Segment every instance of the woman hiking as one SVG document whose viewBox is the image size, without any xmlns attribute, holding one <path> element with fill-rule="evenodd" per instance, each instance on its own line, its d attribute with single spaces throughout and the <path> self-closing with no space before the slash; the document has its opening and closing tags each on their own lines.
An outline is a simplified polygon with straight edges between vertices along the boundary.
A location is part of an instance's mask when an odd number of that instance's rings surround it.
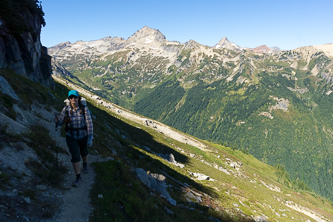
<svg viewBox="0 0 333 222">
<path fill-rule="evenodd" d="M 80 176 L 81 168 L 81 155 L 83 162 L 83 172 L 88 174 L 88 168 L 87 164 L 88 156 L 88 146 L 91 147 L 92 146 L 93 132 L 93 125 L 91 116 L 89 110 L 87 106 L 81 103 L 81 98 L 79 94 L 76 90 L 71 90 L 68 94 L 69 105 L 66 105 L 63 109 L 59 117 L 60 118 L 55 117 L 55 123 L 59 125 L 65 124 L 66 128 L 66 142 L 72 157 L 71 161 L 76 175 L 76 179 L 71 186 L 78 187 L 81 181 L 81 174 Z"/>
</svg>

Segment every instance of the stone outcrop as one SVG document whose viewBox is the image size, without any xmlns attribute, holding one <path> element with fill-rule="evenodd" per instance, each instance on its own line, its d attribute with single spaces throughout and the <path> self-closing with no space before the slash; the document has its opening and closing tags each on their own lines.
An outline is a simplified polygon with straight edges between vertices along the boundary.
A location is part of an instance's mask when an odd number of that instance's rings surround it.
<svg viewBox="0 0 333 222">
<path fill-rule="evenodd" d="M 148 172 L 141 168 L 136 168 L 135 171 L 139 179 L 149 188 L 153 190 L 155 190 L 169 202 L 170 204 L 175 205 L 176 205 L 176 201 L 171 198 L 167 190 L 166 189 L 165 176 L 164 176 L 161 174 L 156 174 Z"/>
<path fill-rule="evenodd" d="M 9 25 L 0 17 L 0 68 L 9 68 L 21 75 L 45 86 L 50 87 L 54 87 L 54 82 L 51 76 L 51 58 L 47 53 L 47 48 L 42 46 L 40 39 L 41 28 L 42 24 L 45 24 L 42 17 L 36 14 L 32 14 L 30 11 L 26 10 L 22 15 L 21 12 L 14 12 L 15 16 L 23 18 L 24 26 L 28 27 L 19 33 L 19 34 L 12 30 L 14 28 Z"/>
<path fill-rule="evenodd" d="M 17 96 L 12 88 L 5 78 L 4 79 L 1 75 L 0 77 L 0 91 L 4 94 L 6 94 L 16 100 L 19 100 L 18 96 Z"/>
<path fill-rule="evenodd" d="M 168 154 L 164 155 L 160 153 L 158 155 L 162 157 L 162 158 L 166 160 L 172 164 L 173 164 L 181 168 L 184 168 L 185 166 L 184 164 L 178 163 L 175 159 L 174 155 L 172 154 Z"/>
<path fill-rule="evenodd" d="M 215 180 L 204 174 L 200 173 L 195 173 L 188 171 L 191 176 L 194 176 L 190 179 L 198 180 L 202 180 L 215 181 Z"/>
</svg>

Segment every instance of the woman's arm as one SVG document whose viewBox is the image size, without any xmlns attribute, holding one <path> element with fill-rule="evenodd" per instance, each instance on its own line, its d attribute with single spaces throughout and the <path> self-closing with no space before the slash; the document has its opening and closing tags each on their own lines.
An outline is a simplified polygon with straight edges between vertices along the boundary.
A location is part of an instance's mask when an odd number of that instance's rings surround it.
<svg viewBox="0 0 333 222">
<path fill-rule="evenodd" d="M 93 139 L 93 124 L 91 115 L 89 110 L 87 106 L 85 106 L 85 112 L 86 120 L 87 132 L 88 136 L 88 140 L 91 139 Z"/>
<path fill-rule="evenodd" d="M 57 116 L 58 122 L 56 120 L 57 125 L 61 126 L 62 125 L 64 124 L 64 120 L 66 107 L 65 106 L 61 112 L 60 116 L 58 118 Z"/>
</svg>

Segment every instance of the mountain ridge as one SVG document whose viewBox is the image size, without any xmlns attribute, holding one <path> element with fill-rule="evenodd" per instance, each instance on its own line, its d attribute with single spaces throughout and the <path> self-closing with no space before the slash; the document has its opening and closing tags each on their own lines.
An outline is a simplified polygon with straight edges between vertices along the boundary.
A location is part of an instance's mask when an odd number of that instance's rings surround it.
<svg viewBox="0 0 333 222">
<path fill-rule="evenodd" d="M 270 164 L 283 164 L 294 182 L 300 177 L 315 191 L 329 197 L 331 192 L 327 184 L 331 184 L 333 179 L 331 175 L 327 174 L 321 162 L 327 163 L 327 168 L 332 170 L 330 150 L 331 138 L 329 132 L 333 130 L 331 120 L 324 117 L 331 112 L 327 107 L 331 100 L 330 93 L 333 89 L 330 84 L 333 76 L 333 63 L 331 58 L 321 50 L 311 46 L 275 53 L 256 53 L 249 49 L 237 50 L 208 47 L 191 40 L 184 44 L 176 42 L 153 42 L 159 47 L 153 47 L 152 42 L 146 43 L 146 38 L 142 38 L 135 45 L 126 45 L 118 50 L 98 52 L 98 48 L 89 48 L 90 52 L 76 51 L 71 47 L 51 56 L 77 79 L 66 78 L 110 101 L 148 117 L 159 121 L 199 138 L 216 142 L 245 151 Z M 311 158 L 304 155 L 296 155 L 304 149 L 313 154 Z M 319 130 L 314 132 L 311 127 L 315 124 Z M 307 130 L 303 131 L 303 124 L 298 124 L 301 119 Z M 317 149 L 327 154 L 322 156 Z M 285 135 L 293 135 L 291 140 Z M 296 162 L 286 156 L 292 156 Z M 265 52 L 270 49 L 264 46 Z M 294 119 L 290 123 L 287 119 Z M 223 42 L 229 41 L 226 37 Z M 318 175 L 314 172 L 323 172 Z"/>
<path fill-rule="evenodd" d="M 152 43 L 154 39 L 158 43 L 165 43 L 169 44 L 174 42 L 175 43 L 180 43 L 176 41 L 168 41 L 164 35 L 157 29 L 155 29 L 145 26 L 137 31 L 131 36 L 126 39 L 119 37 L 112 37 L 108 36 L 100 39 L 101 40 L 108 40 L 105 42 L 118 42 L 125 43 L 125 47 L 132 44 L 135 44 L 135 42 L 146 43 Z M 211 47 L 217 49 L 225 48 L 238 51 L 245 49 L 246 50 L 250 50 L 256 53 L 271 53 L 275 54 L 282 51 L 279 47 L 275 46 L 274 47 L 270 47 L 263 45 L 253 48 L 241 47 L 232 42 L 229 41 L 227 37 L 223 37 L 217 44 Z M 333 50 L 330 43 L 325 44 L 313 46 L 322 51 L 329 56 L 333 56 Z M 75 43 L 65 42 L 68 44 L 74 45 L 79 42 L 86 43 L 100 41 L 98 40 L 93 40 L 89 41 L 76 41 Z M 55 48 L 65 43 L 60 43 L 52 47 L 49 47 L 49 50 Z M 310 46 L 300 46 L 299 48 L 308 47 L 312 47 Z M 52 50 L 49 54 L 53 54 Z M 291 50 L 282 50 L 284 51 L 289 51 Z M 119 50 L 120 48 L 114 48 Z M 187 41 L 190 42 L 191 40 Z"/>
</svg>

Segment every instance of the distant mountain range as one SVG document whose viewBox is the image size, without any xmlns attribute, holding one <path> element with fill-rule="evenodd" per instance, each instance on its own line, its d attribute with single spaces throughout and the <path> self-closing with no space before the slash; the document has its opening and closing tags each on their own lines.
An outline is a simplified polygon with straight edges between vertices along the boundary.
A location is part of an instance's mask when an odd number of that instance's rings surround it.
<svg viewBox="0 0 333 222">
<path fill-rule="evenodd" d="M 141 43 L 145 44 L 149 47 L 157 47 L 163 43 L 170 44 L 182 44 L 179 42 L 174 41 L 172 42 L 168 41 L 164 35 L 158 30 L 149 28 L 150 27 L 145 26 L 130 37 L 126 41 L 124 38 L 116 37 L 106 37 L 99 40 L 86 42 L 80 41 L 73 43 L 67 42 L 59 44 L 53 47 L 49 48 L 49 54 L 53 55 L 53 54 L 62 49 L 66 47 L 67 49 L 69 46 L 78 47 L 82 47 L 82 49 L 89 48 L 93 46 L 96 46 L 98 52 L 102 53 L 113 50 L 117 50 L 133 45 L 137 43 Z M 226 49 L 239 51 L 244 49 L 251 50 L 256 53 L 279 53 L 281 50 L 277 47 L 269 47 L 265 45 L 259 46 L 255 48 L 249 48 L 241 47 L 230 41 L 225 36 L 212 48 L 217 49 Z M 188 43 L 193 42 L 191 39 Z"/>
<path fill-rule="evenodd" d="M 226 38 L 228 37 L 225 37 L 218 42 L 213 48 L 217 49 L 221 49 L 225 48 L 231 50 L 239 51 L 244 50 L 250 50 L 256 53 L 262 54 L 263 53 L 277 53 L 281 52 L 280 48 L 276 47 L 273 47 L 269 48 L 269 47 L 265 45 L 259 46 L 255 48 L 247 48 L 241 47 L 232 42 L 231 42 Z"/>
<path fill-rule="evenodd" d="M 119 105 L 150 118 L 155 119 L 196 137 L 215 142 L 249 153 L 259 159 L 272 165 L 279 164 L 285 166 L 291 178 L 287 185 L 291 186 L 293 181 L 301 180 L 317 192 L 333 200 L 333 164 L 333 152 L 331 148 L 333 144 L 333 111 L 331 107 L 333 100 L 333 60 L 333 44 L 302 47 L 292 50 L 282 51 L 275 47 L 270 48 L 264 45 L 253 49 L 243 48 L 231 42 L 225 37 L 212 47 L 202 45 L 193 40 L 183 43 L 167 40 L 163 34 L 157 30 L 145 26 L 127 39 L 110 37 L 88 42 L 62 43 L 48 49 L 54 61 L 53 74 L 58 75 Z"/>
</svg>

